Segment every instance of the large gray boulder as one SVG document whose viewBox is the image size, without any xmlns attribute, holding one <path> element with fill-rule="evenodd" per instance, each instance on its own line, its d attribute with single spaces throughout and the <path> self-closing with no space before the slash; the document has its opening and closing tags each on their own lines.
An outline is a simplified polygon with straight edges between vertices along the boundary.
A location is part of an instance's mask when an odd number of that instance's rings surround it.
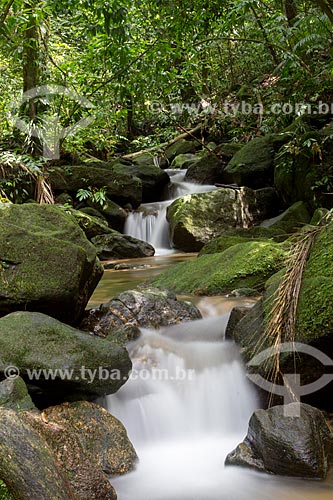
<svg viewBox="0 0 333 500">
<path fill-rule="evenodd" d="M 23 411 L 34 410 L 35 408 L 30 396 L 26 385 L 21 377 L 15 378 L 8 378 L 0 382 L 0 407 L 4 407 L 15 410 L 19 411 Z"/>
<path fill-rule="evenodd" d="M 273 474 L 292 476 L 315 479 L 324 479 L 328 472 L 330 464 L 333 460 L 333 437 L 320 410 L 305 404 L 300 404 L 301 411 L 299 416 L 299 403 L 292 403 L 285 406 L 276 406 L 266 410 L 258 410 L 254 412 L 250 420 L 248 433 L 244 441 L 226 457 L 226 465 L 238 465 Z M 285 416 L 286 411 L 293 416 Z"/>
<path fill-rule="evenodd" d="M 75 329 L 41 313 L 15 312 L 0 319 L 0 378 L 4 375 L 7 366 L 14 366 L 18 368 L 22 377 L 27 384 L 30 390 L 38 389 L 46 399 L 57 401 L 80 399 L 94 399 L 117 391 L 126 381 L 131 367 L 131 363 L 127 351 L 120 346 L 112 343 L 110 339 L 102 339 Z M 114 375 L 105 377 L 105 373 Z"/>
<path fill-rule="evenodd" d="M 274 177 L 274 148 L 269 138 L 259 137 L 252 140 L 241 148 L 233 157 L 228 164 L 225 169 L 223 177 L 223 181 L 227 183 L 235 183 L 241 186 L 245 186 L 257 189 L 273 185 Z"/>
<path fill-rule="evenodd" d="M 53 190 L 57 193 L 65 191 L 72 193 L 74 198 L 79 189 L 95 188 L 99 189 L 106 188 L 106 195 L 113 201 L 121 205 L 129 203 L 135 208 L 139 206 L 142 200 L 142 181 L 138 177 L 125 173 L 115 171 L 107 164 L 101 166 L 89 165 L 85 165 L 54 167 L 50 170 L 49 179 Z"/>
<path fill-rule="evenodd" d="M 185 176 L 185 180 L 191 182 L 195 182 L 201 184 L 213 184 L 221 182 L 223 179 L 222 173 L 223 171 L 224 165 L 219 157 L 213 153 L 205 152 L 198 160 L 193 162 L 192 165 L 189 165 Z"/>
<path fill-rule="evenodd" d="M 127 174 L 135 178 L 139 178 L 142 183 L 142 202 L 152 202 L 160 200 L 165 187 L 167 186 L 170 180 L 169 175 L 163 170 L 155 166 L 150 164 L 143 158 L 140 156 L 134 160 L 134 164 L 130 165 L 116 164 L 112 166 L 112 172 L 119 175 Z"/>
<path fill-rule="evenodd" d="M 248 188 L 242 188 L 238 190 L 226 188 L 222 188 L 210 192 L 188 195 L 175 201 L 168 207 L 167 216 L 170 226 L 170 235 L 173 246 L 186 252 L 199 251 L 205 243 L 220 235 L 227 230 L 236 227 L 247 227 L 266 218 L 276 214 L 278 208 L 275 190 L 267 188 L 254 191 Z"/>
<path fill-rule="evenodd" d="M 110 230 L 109 229 L 108 234 L 99 235 L 91 239 L 96 248 L 98 257 L 102 260 L 135 258 L 150 257 L 154 255 L 155 251 L 154 247 L 148 243 L 128 235 L 121 234 L 116 231 Z"/>
<path fill-rule="evenodd" d="M 56 206 L 32 204 L 18 205 L 12 204 L 0 211 L 0 316 L 19 310 L 40 311 L 72 325 L 80 319 L 87 303 L 103 273 L 103 269 L 97 257 L 95 248 L 88 240 L 73 217 L 62 208 Z"/>
<path fill-rule="evenodd" d="M 122 293 L 107 303 L 101 305 L 99 309 L 92 309 L 83 323 L 82 327 L 91 331 L 97 335 L 113 337 L 114 335 L 118 336 L 118 328 L 124 325 L 135 327 L 158 328 L 164 326 L 176 324 L 185 321 L 190 321 L 202 318 L 199 310 L 191 303 L 186 301 L 178 300 L 175 294 L 169 291 L 150 288 L 143 290 L 130 290 Z"/>
</svg>

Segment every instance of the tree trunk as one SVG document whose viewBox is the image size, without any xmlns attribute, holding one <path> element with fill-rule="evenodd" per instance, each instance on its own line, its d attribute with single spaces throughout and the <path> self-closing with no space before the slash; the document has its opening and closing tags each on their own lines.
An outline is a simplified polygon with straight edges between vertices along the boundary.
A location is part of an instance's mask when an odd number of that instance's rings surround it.
<svg viewBox="0 0 333 500">
<path fill-rule="evenodd" d="M 286 18 L 289 26 L 293 26 L 295 18 L 296 18 L 297 14 L 297 6 L 295 0 L 283 0 L 283 11 Z"/>
<path fill-rule="evenodd" d="M 25 3 L 26 10 L 29 15 L 28 24 L 23 33 L 23 92 L 26 92 L 38 86 L 39 84 L 39 37 L 38 24 L 34 15 L 37 2 L 33 0 Z M 37 105 L 34 99 L 29 99 L 28 114 L 31 121 L 36 122 L 37 116 Z"/>
</svg>

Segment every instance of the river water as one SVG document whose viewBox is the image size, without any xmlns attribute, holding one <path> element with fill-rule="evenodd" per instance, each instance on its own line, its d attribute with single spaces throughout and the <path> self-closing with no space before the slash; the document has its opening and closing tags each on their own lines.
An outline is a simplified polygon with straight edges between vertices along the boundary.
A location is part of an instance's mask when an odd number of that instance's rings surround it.
<svg viewBox="0 0 333 500">
<path fill-rule="evenodd" d="M 136 471 L 124 476 L 110 478 L 120 500 L 333 500 L 333 473 L 325 482 L 319 482 L 270 476 L 235 467 L 224 467 L 225 456 L 246 436 L 249 417 L 258 406 L 254 389 L 248 384 L 244 367 L 235 344 L 223 340 L 224 332 L 230 311 L 239 299 L 228 299 L 221 297 L 195 297 L 194 301 L 202 311 L 205 319 L 154 331 L 143 329 L 141 337 L 128 345 L 135 375 L 115 395 L 107 397 L 107 409 L 123 422 L 140 458 Z M 182 254 L 166 256 L 144 261 L 149 267 L 137 270 L 109 271 L 94 296 L 91 304 L 96 304 L 101 298 L 109 299 L 121 291 L 135 286 L 175 261 L 188 258 Z"/>
</svg>

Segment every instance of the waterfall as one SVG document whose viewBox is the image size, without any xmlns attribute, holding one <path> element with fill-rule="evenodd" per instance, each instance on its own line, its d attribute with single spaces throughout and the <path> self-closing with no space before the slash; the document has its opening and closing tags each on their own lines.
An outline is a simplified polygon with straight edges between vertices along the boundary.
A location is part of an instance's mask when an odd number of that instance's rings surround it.
<svg viewBox="0 0 333 500">
<path fill-rule="evenodd" d="M 138 453 L 140 460 L 136 471 L 126 476 L 112 479 L 120 500 L 219 500 L 233 497 L 221 496 L 221 479 L 224 473 L 223 468 L 224 458 L 245 435 L 249 418 L 256 407 L 256 400 L 249 386 L 236 345 L 222 340 L 229 313 L 219 317 L 209 318 L 164 328 L 158 331 L 142 329 L 141 336 L 128 347 L 133 364 L 133 377 L 115 394 L 107 398 L 107 409 L 123 422 Z"/>
<path fill-rule="evenodd" d="M 169 227 L 166 218 L 167 207 L 177 198 L 190 194 L 210 191 L 216 189 L 216 186 L 207 185 L 203 185 L 185 182 L 184 178 L 187 170 L 171 169 L 166 170 L 170 177 L 170 183 L 168 187 L 168 193 L 166 201 L 152 203 L 142 204 L 137 211 L 129 213 L 125 224 L 124 233 L 150 243 L 156 250 L 156 255 L 162 255 L 172 252 L 169 239 Z"/>
</svg>

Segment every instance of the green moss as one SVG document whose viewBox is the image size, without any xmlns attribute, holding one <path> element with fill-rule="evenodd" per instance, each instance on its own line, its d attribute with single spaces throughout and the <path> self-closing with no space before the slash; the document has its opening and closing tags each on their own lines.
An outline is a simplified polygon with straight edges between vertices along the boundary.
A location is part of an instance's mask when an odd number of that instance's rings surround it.
<svg viewBox="0 0 333 500">
<path fill-rule="evenodd" d="M 9 492 L 5 484 L 0 479 L 0 500 L 14 500 L 10 493 Z"/>
<path fill-rule="evenodd" d="M 190 293 L 214 295 L 228 293 L 237 288 L 253 288 L 258 290 L 262 289 L 267 278 L 277 271 L 285 254 L 284 248 L 279 244 L 268 241 L 252 241 L 238 244 L 228 248 L 224 252 L 201 256 L 193 261 L 179 264 L 172 267 L 154 279 L 153 285 L 162 288 L 168 288 L 178 293 Z"/>
</svg>

